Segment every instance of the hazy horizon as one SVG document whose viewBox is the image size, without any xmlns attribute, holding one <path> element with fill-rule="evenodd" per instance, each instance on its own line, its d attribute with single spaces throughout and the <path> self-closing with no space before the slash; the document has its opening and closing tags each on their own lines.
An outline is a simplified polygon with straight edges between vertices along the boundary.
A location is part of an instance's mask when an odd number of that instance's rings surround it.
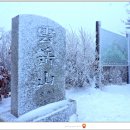
<svg viewBox="0 0 130 130">
<path fill-rule="evenodd" d="M 47 17 L 57 22 L 61 25 L 67 29 L 71 28 L 75 30 L 76 30 L 82 26 L 83 28 L 87 30 L 91 30 L 93 33 L 95 30 L 95 21 L 101 21 L 101 24 L 102 28 L 112 31 L 116 33 L 120 34 L 125 31 L 124 30 L 124 25 L 122 21 L 122 20 L 126 19 L 127 16 L 126 11 L 126 6 L 127 2 L 1 2 L 0 7 L 0 12 L 2 12 L 1 16 L 0 27 L 4 27 L 6 31 L 7 30 L 11 30 L 11 19 L 16 16 L 20 14 L 33 14 L 42 16 Z"/>
</svg>

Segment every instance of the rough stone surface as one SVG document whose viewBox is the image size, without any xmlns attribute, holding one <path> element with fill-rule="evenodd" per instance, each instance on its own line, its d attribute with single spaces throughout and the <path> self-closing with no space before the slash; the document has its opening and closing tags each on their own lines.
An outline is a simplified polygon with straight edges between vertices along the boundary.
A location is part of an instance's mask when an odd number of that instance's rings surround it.
<svg viewBox="0 0 130 130">
<path fill-rule="evenodd" d="M 47 18 L 33 15 L 20 15 L 13 18 L 12 23 L 12 44 L 11 48 L 12 52 L 11 57 L 12 62 L 11 83 L 11 113 L 16 117 L 17 117 L 37 108 L 44 105 L 55 102 L 65 99 L 65 91 L 64 87 L 65 83 L 65 79 L 64 75 L 65 69 L 64 63 L 65 65 L 65 30 L 58 24 L 51 20 Z"/>
<path fill-rule="evenodd" d="M 10 111 L 6 112 L 2 114 L 0 114 L 0 121 L 3 122 L 68 122 L 71 116 L 76 113 L 76 102 L 73 100 L 62 100 L 64 101 L 60 101 L 59 107 L 58 105 L 58 101 L 57 104 L 58 107 L 56 107 L 56 105 L 53 106 L 50 104 L 46 105 L 46 108 L 42 107 L 42 111 L 41 109 L 40 112 L 40 117 L 39 114 L 36 114 L 31 116 L 27 115 L 30 113 L 25 114 L 20 117 L 18 117 L 18 118 L 11 114 Z M 51 109 L 53 110 L 48 113 L 45 111 L 49 111 L 48 110 L 50 106 L 51 105 Z M 33 113 L 38 113 L 36 112 L 40 110 L 38 109 L 35 109 Z"/>
</svg>

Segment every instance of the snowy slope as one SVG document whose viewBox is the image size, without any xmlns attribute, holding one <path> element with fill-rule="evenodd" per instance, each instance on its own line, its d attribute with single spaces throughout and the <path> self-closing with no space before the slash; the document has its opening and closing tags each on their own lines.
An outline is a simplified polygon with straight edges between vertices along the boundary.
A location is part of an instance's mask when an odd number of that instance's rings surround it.
<svg viewBox="0 0 130 130">
<path fill-rule="evenodd" d="M 87 89 L 81 90 L 83 89 L 71 90 L 67 91 L 67 97 L 77 100 L 77 113 L 79 117 L 79 122 L 129 122 L 130 120 L 130 85 L 116 86 L 112 85 L 114 86 L 106 86 L 103 90 L 95 89 L 96 88 Z"/>
</svg>

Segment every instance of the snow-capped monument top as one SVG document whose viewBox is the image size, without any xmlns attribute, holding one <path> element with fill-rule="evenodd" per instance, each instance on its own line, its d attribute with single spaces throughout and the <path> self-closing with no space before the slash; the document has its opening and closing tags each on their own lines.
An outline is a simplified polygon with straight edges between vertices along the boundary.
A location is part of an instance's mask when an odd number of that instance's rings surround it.
<svg viewBox="0 0 130 130">
<path fill-rule="evenodd" d="M 12 21 L 12 48 L 11 46 L 12 52 L 12 72 L 11 87 L 12 85 L 11 92 L 11 112 L 14 116 L 18 117 L 26 113 L 39 107 L 50 103 L 59 101 L 65 99 L 65 92 L 64 88 L 65 84 L 65 76 L 64 78 L 65 68 L 64 66 L 65 62 L 65 30 L 60 25 L 53 21 L 47 18 L 33 15 L 19 15 L 14 17 Z"/>
</svg>

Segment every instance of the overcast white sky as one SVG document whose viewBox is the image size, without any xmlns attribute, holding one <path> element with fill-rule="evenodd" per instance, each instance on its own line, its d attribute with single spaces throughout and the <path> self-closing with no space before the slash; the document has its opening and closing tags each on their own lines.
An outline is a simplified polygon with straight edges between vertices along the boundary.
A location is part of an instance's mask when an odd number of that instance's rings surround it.
<svg viewBox="0 0 130 130">
<path fill-rule="evenodd" d="M 66 28 L 70 28 L 77 29 L 81 27 L 81 26 L 85 28 L 86 29 L 94 31 L 95 29 L 95 21 L 101 21 L 101 23 L 102 27 L 108 30 L 119 33 L 123 31 L 124 26 L 121 20 L 126 18 L 126 6 L 127 2 L 1 2 L 0 5 L 0 27 L 4 27 L 7 31 L 11 29 L 11 18 L 14 17 L 19 14 L 35 14 L 47 17 L 57 22 L 61 25 Z"/>
</svg>

